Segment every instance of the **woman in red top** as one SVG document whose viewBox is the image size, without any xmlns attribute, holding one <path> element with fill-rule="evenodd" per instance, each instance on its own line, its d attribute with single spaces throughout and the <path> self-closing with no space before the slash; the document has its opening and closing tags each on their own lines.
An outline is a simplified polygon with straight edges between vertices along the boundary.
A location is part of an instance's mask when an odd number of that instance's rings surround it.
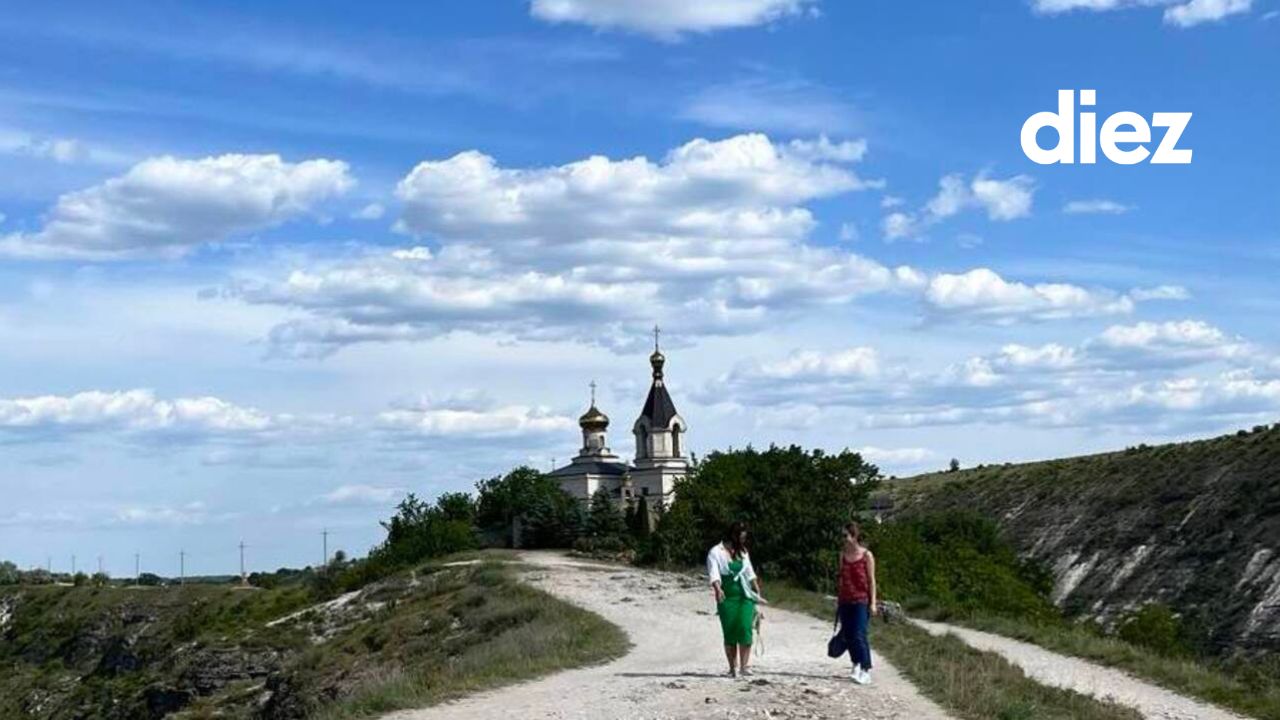
<svg viewBox="0 0 1280 720">
<path fill-rule="evenodd" d="M 845 528 L 844 546 L 841 553 L 838 589 L 838 614 L 842 636 L 847 644 L 854 667 L 850 678 L 859 684 L 869 684 L 872 662 L 867 632 L 870 618 L 875 612 L 877 605 L 877 595 L 874 554 L 863 545 L 863 536 L 858 523 L 849 523 Z"/>
</svg>

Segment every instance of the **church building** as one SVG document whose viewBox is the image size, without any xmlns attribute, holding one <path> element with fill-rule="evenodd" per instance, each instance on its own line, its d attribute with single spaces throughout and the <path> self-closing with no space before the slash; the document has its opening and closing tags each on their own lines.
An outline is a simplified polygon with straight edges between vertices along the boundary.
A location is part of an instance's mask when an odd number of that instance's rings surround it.
<svg viewBox="0 0 1280 720">
<path fill-rule="evenodd" d="M 568 465 L 556 469 L 550 474 L 566 492 L 586 502 L 602 487 L 621 507 L 644 500 L 653 511 L 669 505 L 673 498 L 676 481 L 687 474 L 689 466 L 685 441 L 686 423 L 678 413 L 664 382 L 665 356 L 659 351 L 655 328 L 655 349 L 650 358 L 652 381 L 646 401 L 632 428 L 636 448 L 633 462 L 627 463 L 609 448 L 606 435 L 611 420 L 596 407 L 593 382 L 591 407 L 579 419 L 583 440 L 580 452 Z"/>
</svg>

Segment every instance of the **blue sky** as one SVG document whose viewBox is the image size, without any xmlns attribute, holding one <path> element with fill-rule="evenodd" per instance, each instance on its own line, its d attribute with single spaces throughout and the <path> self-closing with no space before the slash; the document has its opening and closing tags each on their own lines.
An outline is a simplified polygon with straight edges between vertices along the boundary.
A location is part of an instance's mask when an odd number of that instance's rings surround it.
<svg viewBox="0 0 1280 720">
<path fill-rule="evenodd" d="M 695 451 L 780 441 L 861 450 L 890 473 L 1082 453 L 1222 432 L 1280 416 L 1274 281 L 1280 225 L 1277 59 L 1280 5 L 1272 0 L 1022 0 L 928 4 L 774 0 L 658 1 L 543 0 L 520 2 L 349 5 L 336 3 L 48 4 L 0 19 L 0 524 L 0 555 L 27 565 L 103 562 L 122 575 L 141 551 L 145 568 L 171 574 L 181 547 L 193 572 L 232 571 L 241 538 L 255 568 L 317 561 L 322 528 L 332 529 L 331 547 L 361 553 L 380 538 L 377 522 L 407 490 L 431 497 L 526 461 L 542 467 L 574 454 L 589 381 L 598 380 L 616 451 L 631 454 L 627 430 L 645 396 L 649 327 L 663 325 L 670 381 Z M 1194 112 L 1182 144 L 1195 150 L 1191 165 L 1036 165 L 1022 155 L 1018 132 L 1028 115 L 1055 108 L 1058 89 L 1097 89 L 1099 113 Z"/>
</svg>

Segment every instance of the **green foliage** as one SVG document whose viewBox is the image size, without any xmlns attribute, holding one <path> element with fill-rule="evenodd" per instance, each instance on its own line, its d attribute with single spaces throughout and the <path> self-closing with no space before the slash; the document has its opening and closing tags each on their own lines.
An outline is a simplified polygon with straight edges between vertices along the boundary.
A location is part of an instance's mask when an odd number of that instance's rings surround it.
<svg viewBox="0 0 1280 720">
<path fill-rule="evenodd" d="M 556 480 L 530 467 L 522 466 L 500 477 L 490 478 L 477 484 L 478 496 L 474 520 L 479 530 L 489 536 L 502 538 L 505 546 L 512 545 L 511 530 L 519 517 L 523 528 L 522 542 L 525 547 L 569 547 L 581 532 L 583 521 L 582 509 L 577 501 L 562 490 Z"/>
<path fill-rule="evenodd" d="M 981 612 L 1035 619 L 1057 618 L 1058 613 L 1047 598 L 1052 585 L 1051 575 L 1042 567 L 1019 559 L 1009 544 L 1002 539 L 995 522 L 973 513 L 955 511 L 915 517 L 866 528 L 869 543 L 876 555 L 878 579 L 883 597 L 899 598 L 910 605 L 927 604 L 952 613 L 965 614 Z"/>
<path fill-rule="evenodd" d="M 7 561 L 0 561 L 0 585 L 6 585 L 19 584 L 21 577 L 20 571 L 14 563 Z"/>
<path fill-rule="evenodd" d="M 663 517 L 650 544 L 647 559 L 658 563 L 700 564 L 708 548 L 721 539 L 724 530 L 734 521 L 745 521 L 751 529 L 755 562 L 771 573 L 782 574 L 815 588 L 834 571 L 833 559 L 842 539 L 842 527 L 864 508 L 870 492 L 876 487 L 879 472 L 859 455 L 848 450 L 833 456 L 818 450 L 806 451 L 797 446 L 782 448 L 772 446 L 764 452 L 750 449 L 709 454 L 677 488 L 677 500 Z"/>
<path fill-rule="evenodd" d="M 1117 629 L 1117 635 L 1121 640 L 1146 648 L 1166 657 L 1186 657 L 1192 655 L 1192 645 L 1189 640 L 1189 634 L 1182 621 L 1168 606 L 1158 603 L 1153 603 L 1144 606 L 1123 619 Z"/>
<path fill-rule="evenodd" d="M 606 490 L 602 487 L 591 497 L 586 526 L 586 535 L 592 539 L 613 538 L 621 538 L 627 534 L 627 528 L 624 516 Z"/>
</svg>

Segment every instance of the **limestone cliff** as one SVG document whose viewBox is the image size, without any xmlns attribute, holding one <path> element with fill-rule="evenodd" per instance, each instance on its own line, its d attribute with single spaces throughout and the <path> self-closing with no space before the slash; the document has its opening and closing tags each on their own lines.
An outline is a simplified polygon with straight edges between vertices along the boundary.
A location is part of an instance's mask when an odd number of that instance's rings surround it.
<svg viewBox="0 0 1280 720">
<path fill-rule="evenodd" d="M 1072 615 L 1094 617 L 1108 624 L 1128 610 L 1156 600 L 1172 607 L 1219 649 L 1280 649 L 1280 429 L 1280 424 L 1208 440 L 1154 447 L 1142 446 L 1107 454 L 1023 464 L 1010 464 L 920 476 L 888 483 L 897 514 L 964 508 L 992 516 L 1020 552 L 1048 564 L 1056 577 L 1053 599 Z"/>
</svg>

